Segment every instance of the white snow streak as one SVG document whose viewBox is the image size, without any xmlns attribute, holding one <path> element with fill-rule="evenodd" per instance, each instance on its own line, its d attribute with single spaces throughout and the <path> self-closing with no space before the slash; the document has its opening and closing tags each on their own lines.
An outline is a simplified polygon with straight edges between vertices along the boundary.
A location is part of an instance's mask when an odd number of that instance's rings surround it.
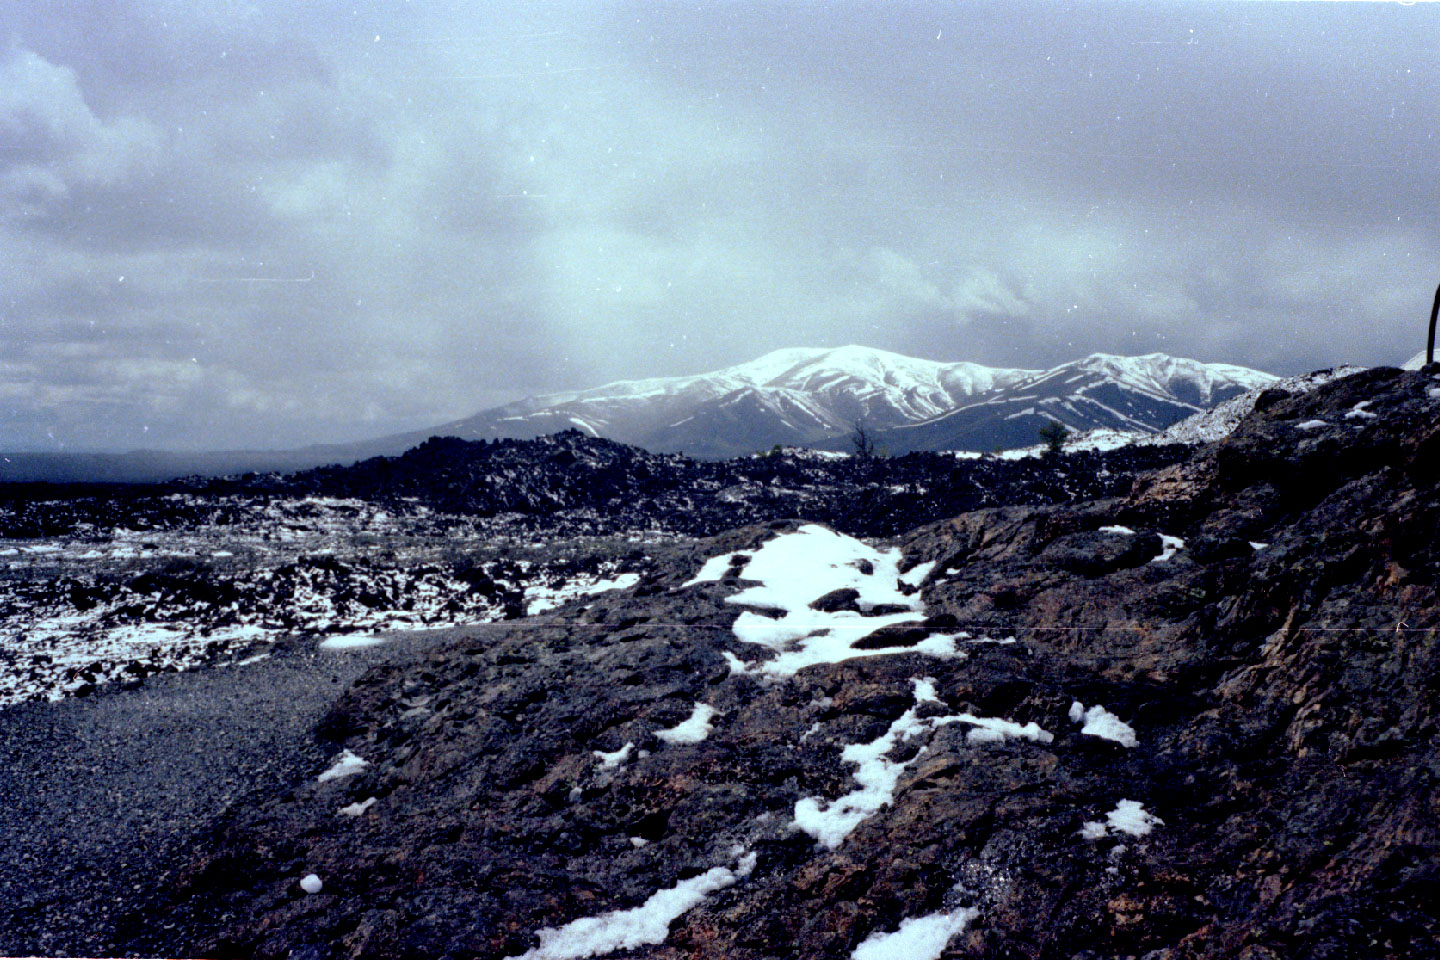
<svg viewBox="0 0 1440 960">
<path fill-rule="evenodd" d="M 1344 414 L 1344 418 L 1348 420 L 1353 420 L 1376 419 L 1377 415 L 1366 408 L 1374 401 L 1367 400 L 1356 403 L 1353 408 Z"/>
<path fill-rule="evenodd" d="M 675 727 L 657 731 L 655 735 L 659 739 L 667 743 L 675 744 L 700 742 L 706 739 L 710 731 L 711 720 L 715 713 L 714 708 L 706 704 L 696 702 L 691 716 Z"/>
<path fill-rule="evenodd" d="M 967 742 L 994 742 L 1014 736 L 1041 742 L 1052 742 L 1053 736 L 1032 722 L 1023 726 L 1008 721 L 965 714 L 918 719 L 918 710 L 924 702 L 938 702 L 933 680 L 925 678 L 914 680 L 915 704 L 890 725 L 886 732 L 872 742 L 845 746 L 841 759 L 858 767 L 852 775 L 860 788 L 828 803 L 817 797 L 805 797 L 795 804 L 793 824 L 827 848 L 834 849 L 866 819 L 891 802 L 901 775 L 915 757 L 903 762 L 892 761 L 887 756 L 898 743 L 935 728 L 957 722 L 971 724 L 974 728 L 967 733 Z"/>
<path fill-rule="evenodd" d="M 627 742 L 624 746 L 614 752 L 593 751 L 594 756 L 599 760 L 602 769 L 613 769 L 627 761 L 635 746 L 633 742 Z"/>
<path fill-rule="evenodd" d="M 1166 562 L 1172 558 L 1178 550 L 1184 549 L 1186 543 L 1182 538 L 1161 534 L 1162 552 L 1149 562 L 1153 563 Z"/>
<path fill-rule="evenodd" d="M 353 803 L 341 808 L 337 812 L 339 815 L 349 817 L 357 817 L 363 814 L 373 805 L 377 802 L 377 798 L 372 796 L 363 801 Z"/>
<path fill-rule="evenodd" d="M 729 569 L 732 555 L 727 554 L 707 559 L 697 574 L 681 586 L 687 587 L 706 582 L 715 582 L 720 580 Z"/>
<path fill-rule="evenodd" d="M 967 742 L 974 743 L 1001 742 L 1007 739 L 1021 738 L 1044 743 L 1053 742 L 1054 736 L 1033 721 L 1023 725 L 1003 719 L 976 716 L 968 713 L 947 717 L 937 718 L 932 722 L 937 726 L 958 722 L 973 725 L 967 733 Z"/>
<path fill-rule="evenodd" d="M 1071 704 L 1069 715 L 1072 722 L 1084 722 L 1081 733 L 1117 742 L 1126 747 L 1133 748 L 1139 744 L 1133 728 L 1102 706 L 1096 705 L 1086 710 L 1081 702 L 1076 701 Z"/>
<path fill-rule="evenodd" d="M 330 650 L 341 650 L 362 648 L 381 644 L 385 642 L 385 638 L 369 634 L 343 634 L 329 637 L 319 643 L 319 648 Z"/>
<path fill-rule="evenodd" d="M 702 902 L 713 893 L 729 887 L 751 873 L 757 857 L 752 853 L 742 856 L 735 869 L 715 867 L 702 874 L 658 891 L 637 907 L 579 919 L 559 928 L 546 928 L 538 931 L 540 945 L 519 956 L 517 960 L 575 960 L 663 942 L 673 921 Z"/>
<path fill-rule="evenodd" d="M 1087 821 L 1082 825 L 1081 836 L 1087 840 L 1097 840 L 1103 838 L 1111 831 L 1132 836 L 1144 836 L 1150 833 L 1155 825 L 1164 826 L 1164 821 L 1145 810 L 1140 801 L 1122 800 L 1106 816 L 1106 822 Z"/>
<path fill-rule="evenodd" d="M 932 914 L 902 921 L 898 930 L 892 933 L 873 933 L 852 952 L 852 960 L 938 960 L 950 940 L 965 929 L 968 923 L 979 914 L 974 908 L 961 908 L 953 912 Z"/>
<path fill-rule="evenodd" d="M 525 591 L 527 617 L 551 610 L 571 600 L 610 591 L 630 588 L 638 584 L 641 578 L 638 573 L 622 573 L 608 579 L 578 577 L 560 588 L 554 588 L 543 585 L 528 585 Z"/>
<path fill-rule="evenodd" d="M 318 776 L 317 781 L 322 782 L 345 777 L 358 773 L 370 763 L 346 748 L 329 768 Z"/>
</svg>

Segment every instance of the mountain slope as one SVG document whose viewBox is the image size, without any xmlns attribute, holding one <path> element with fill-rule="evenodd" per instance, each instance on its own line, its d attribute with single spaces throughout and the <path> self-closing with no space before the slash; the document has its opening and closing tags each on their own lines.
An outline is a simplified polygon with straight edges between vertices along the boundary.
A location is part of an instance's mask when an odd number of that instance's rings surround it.
<svg viewBox="0 0 1440 960">
<path fill-rule="evenodd" d="M 453 436 L 468 440 L 529 439 L 571 429 L 664 453 L 682 452 L 710 460 L 788 445 L 847 450 L 855 423 L 862 420 L 888 453 L 949 449 L 985 451 L 1033 445 L 1038 429 L 1053 418 L 1076 432 L 1101 427 L 1150 433 L 1239 393 L 1274 381 L 1270 375 L 1231 365 L 1202 363 L 1155 354 L 1133 358 L 1098 354 L 1044 371 L 988 367 L 968 362 L 940 363 L 859 346 L 781 349 L 744 364 L 700 375 L 615 382 L 591 389 L 531 397 L 433 427 L 350 444 L 315 446 L 298 450 L 180 454 L 15 454 L 0 456 L 0 481 L 91 480 L 146 482 L 190 474 L 214 475 L 291 470 L 399 454 L 433 437 Z"/>
<path fill-rule="evenodd" d="M 1229 364 L 1207 364 L 1155 354 L 1133 358 L 1097 354 L 1044 371 L 987 367 L 971 363 L 939 363 L 858 346 L 779 350 L 748 363 L 699 376 L 618 382 L 585 391 L 530 398 L 431 430 L 470 439 L 533 436 L 571 427 L 663 452 L 682 451 L 704 457 L 724 457 L 789 444 L 843 447 L 857 420 L 881 436 L 888 453 L 952 449 L 985 450 L 1031 444 L 1039 427 L 1053 418 L 1076 430 L 1106 427 L 1154 431 L 1235 395 L 1275 380 L 1270 375 Z"/>
<path fill-rule="evenodd" d="M 1210 364 L 1158 354 L 1127 358 L 1098 353 L 1000 386 L 982 399 L 922 423 L 898 427 L 881 435 L 879 442 L 893 453 L 917 450 L 984 450 L 1032 445 L 1040 429 L 1053 420 L 1076 432 L 1100 428 L 1152 433 L 1241 394 L 1276 382 L 1273 375 L 1229 364 Z"/>
<path fill-rule="evenodd" d="M 617 382 L 587 390 L 529 398 L 438 427 L 428 435 L 455 435 L 466 439 L 527 438 L 571 427 L 661 452 L 683 451 L 705 457 L 722 457 L 788 444 L 810 444 L 850 431 L 856 419 L 881 429 L 934 418 L 966 402 L 1030 375 L 1035 371 L 990 368 L 972 363 L 938 363 L 865 347 L 849 346 L 834 349 L 796 348 L 775 351 L 750 362 L 702 375 Z"/>
</svg>

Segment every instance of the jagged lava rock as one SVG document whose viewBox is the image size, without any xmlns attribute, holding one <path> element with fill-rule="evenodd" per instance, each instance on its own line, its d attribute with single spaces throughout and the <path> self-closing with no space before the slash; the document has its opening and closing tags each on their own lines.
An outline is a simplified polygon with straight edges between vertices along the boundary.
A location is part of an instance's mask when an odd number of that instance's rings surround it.
<svg viewBox="0 0 1440 960">
<path fill-rule="evenodd" d="M 1059 506 L 990 508 L 919 528 L 893 542 L 921 608 L 900 624 L 933 636 L 920 645 L 775 675 L 763 669 L 785 646 L 770 612 L 728 602 L 751 582 L 752 558 L 691 584 L 710 558 L 759 552 L 802 527 L 784 522 L 735 530 L 676 555 L 633 589 L 566 606 L 541 618 L 483 627 L 416 670 L 376 669 L 343 695 L 320 733 L 371 762 L 351 778 L 307 783 L 229 815 L 190 860 L 171 869 L 170 936 L 138 932 L 132 948 L 263 957 L 519 956 L 537 948 L 537 932 L 650 904 L 652 896 L 723 866 L 734 880 L 671 919 L 663 940 L 626 955 L 665 958 L 849 957 L 861 942 L 910 920 L 969 907 L 977 912 L 948 942 L 944 957 L 1222 957 L 1433 957 L 1440 930 L 1440 764 L 1437 759 L 1436 535 L 1440 509 L 1440 396 L 1432 374 L 1379 369 L 1258 405 L 1233 435 L 1118 498 Z M 823 815 L 861 814 L 833 846 L 793 824 L 806 800 Z M 668 745 L 654 735 L 686 720 L 700 702 L 716 711 L 703 741 Z M 866 618 L 817 573 L 814 618 Z M 327 879 L 320 895 L 301 895 L 295 882 L 311 871 Z M 746 615 L 771 644 L 745 643 L 735 630 Z M 594 755 L 635 748 L 614 767 Z M 947 657 L 936 641 L 964 630 Z M 358 817 L 336 810 L 376 797 Z"/>
</svg>

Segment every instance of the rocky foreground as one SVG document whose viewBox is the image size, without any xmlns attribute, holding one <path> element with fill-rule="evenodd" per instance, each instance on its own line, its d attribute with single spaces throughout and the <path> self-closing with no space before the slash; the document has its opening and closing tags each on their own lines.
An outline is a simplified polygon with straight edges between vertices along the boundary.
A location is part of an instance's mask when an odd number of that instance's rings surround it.
<svg viewBox="0 0 1440 960">
<path fill-rule="evenodd" d="M 167 902 L 128 922 L 128 950 L 175 955 L 279 957 L 692 957 L 1377 958 L 1434 956 L 1440 925 L 1440 762 L 1437 758 L 1436 531 L 1440 523 L 1440 381 L 1428 373 L 1370 370 L 1304 396 L 1266 395 L 1233 435 L 1184 463 L 1141 478 L 1127 496 L 1072 505 L 986 509 L 918 528 L 881 551 L 818 526 L 783 521 L 737 530 L 676 552 L 631 589 L 583 599 L 536 617 L 480 628 L 419 665 L 378 667 L 349 688 L 317 730 L 335 762 L 276 794 L 236 808 L 157 884 Z"/>
</svg>

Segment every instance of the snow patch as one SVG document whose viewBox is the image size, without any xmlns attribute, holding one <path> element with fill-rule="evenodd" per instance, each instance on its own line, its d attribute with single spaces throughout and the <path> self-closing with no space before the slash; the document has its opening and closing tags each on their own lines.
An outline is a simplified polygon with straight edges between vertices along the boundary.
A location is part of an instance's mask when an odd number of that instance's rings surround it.
<svg viewBox="0 0 1440 960">
<path fill-rule="evenodd" d="M 594 756 L 599 760 L 601 769 L 615 769 L 627 761 L 635 746 L 634 742 L 627 742 L 624 746 L 614 752 L 593 751 Z"/>
<path fill-rule="evenodd" d="M 682 584 L 683 588 L 706 582 L 716 582 L 720 580 L 730 567 L 732 555 L 727 554 L 707 559 L 699 571 L 694 577 Z"/>
<path fill-rule="evenodd" d="M 1138 741 L 1134 729 L 1105 708 L 1099 705 L 1092 706 L 1088 710 L 1078 701 L 1074 701 L 1070 707 L 1069 716 L 1072 722 L 1085 722 L 1080 733 L 1116 742 L 1128 748 L 1137 747 Z"/>
<path fill-rule="evenodd" d="M 793 825 L 826 847 L 833 850 L 866 819 L 891 802 L 901 775 L 919 753 L 907 761 L 895 762 L 887 757 L 897 744 L 944 725 L 960 722 L 975 726 L 967 735 L 968 742 L 988 742 L 1015 736 L 1048 743 L 1054 738 L 1032 722 L 1023 726 L 1008 721 L 977 717 L 968 714 L 920 719 L 917 712 L 924 702 L 940 702 L 931 678 L 918 678 L 913 681 L 915 704 L 891 724 L 884 734 L 872 742 L 845 746 L 840 757 L 843 761 L 858 766 L 852 776 L 860 788 L 828 803 L 816 797 L 801 798 L 794 807 Z"/>
<path fill-rule="evenodd" d="M 1111 525 L 1099 528 L 1099 532 L 1123 535 L 1134 535 L 1135 531 L 1131 528 L 1120 525 Z"/>
<path fill-rule="evenodd" d="M 1081 836 L 1087 840 L 1097 840 L 1106 836 L 1108 832 L 1112 831 L 1138 837 L 1148 835 L 1155 826 L 1164 826 L 1164 821 L 1145 810 L 1140 801 L 1122 800 L 1106 816 L 1106 822 L 1087 821 L 1082 825 Z"/>
<path fill-rule="evenodd" d="M 1182 538 L 1161 534 L 1162 552 L 1149 562 L 1153 563 L 1166 562 L 1172 558 L 1178 550 L 1184 549 L 1186 543 Z"/>
<path fill-rule="evenodd" d="M 346 748 L 329 768 L 318 776 L 317 781 L 322 783 L 331 780 L 346 777 L 357 773 L 371 764 Z"/>
<path fill-rule="evenodd" d="M 363 814 L 373 805 L 377 802 L 377 798 L 372 796 L 363 801 L 352 803 L 344 807 L 338 809 L 337 813 L 342 816 L 351 817 L 358 817 Z"/>
<path fill-rule="evenodd" d="M 1048 743 L 1054 740 L 1053 734 L 1045 730 L 1033 721 L 1023 725 L 1010 721 L 997 718 L 981 717 L 966 713 L 953 716 L 938 718 L 932 722 L 937 726 L 957 722 L 971 725 L 972 729 L 967 732 L 967 742 L 972 743 L 1002 742 L 1007 739 L 1021 738 L 1036 742 Z"/>
<path fill-rule="evenodd" d="M 709 736 L 711 720 L 715 713 L 714 708 L 707 704 L 695 703 L 691 716 L 675 727 L 657 731 L 655 735 L 659 739 L 670 744 L 695 743 L 705 740 Z"/>
<path fill-rule="evenodd" d="M 1134 836 L 1143 836 L 1149 834 L 1155 825 L 1164 825 L 1164 821 L 1146 811 L 1141 803 L 1129 800 L 1121 800 L 1113 811 L 1107 814 L 1107 821 L 1111 830 Z"/>
<path fill-rule="evenodd" d="M 733 673 L 756 672 L 774 677 L 788 677 L 809 666 L 863 657 L 916 652 L 939 657 L 957 656 L 956 636 L 932 635 L 914 646 L 856 650 L 853 645 L 883 627 L 923 620 L 923 602 L 918 595 L 901 592 L 900 551 L 880 551 L 852 538 L 811 523 L 770 540 L 751 556 L 742 572 L 746 579 L 760 582 L 727 598 L 726 602 L 778 612 L 779 617 L 765 616 L 746 610 L 736 621 L 732 631 L 741 642 L 763 646 L 777 655 L 750 667 L 729 653 L 725 654 Z M 811 609 L 812 602 L 841 588 L 857 591 L 857 609 L 827 612 Z M 881 615 L 866 615 L 881 606 L 899 610 Z"/>
<path fill-rule="evenodd" d="M 546 928 L 537 932 L 541 945 L 518 956 L 518 960 L 575 960 L 664 942 L 672 922 L 716 892 L 732 886 L 753 871 L 757 857 L 752 852 L 741 857 L 735 868 L 715 867 L 702 874 L 658 891 L 637 907 L 579 919 L 558 928 Z"/>
<path fill-rule="evenodd" d="M 902 921 L 898 930 L 892 933 L 874 932 L 853 951 L 851 960 L 938 960 L 952 938 L 963 931 L 970 921 L 979 914 L 974 908 L 961 908 L 947 913 L 937 913 Z"/>
<path fill-rule="evenodd" d="M 908 586 L 918 587 L 936 566 L 936 561 L 927 561 L 917 565 L 899 577 L 900 581 Z"/>
<path fill-rule="evenodd" d="M 368 647 L 386 643 L 385 638 L 370 634 L 345 634 L 329 637 L 319 643 L 319 649 L 336 650 L 344 650 Z"/>
<path fill-rule="evenodd" d="M 1355 420 L 1376 419 L 1377 415 L 1366 408 L 1374 401 L 1366 400 L 1357 403 L 1348 411 L 1344 414 L 1344 418 L 1348 420 Z"/>
<path fill-rule="evenodd" d="M 1311 419 L 1297 424 L 1296 429 L 1304 431 L 1309 431 L 1325 427 L 1329 425 L 1326 421 L 1319 419 Z"/>
<path fill-rule="evenodd" d="M 623 573 L 611 578 L 591 578 L 579 577 L 559 588 L 537 585 L 528 586 L 524 592 L 527 603 L 526 616 L 532 616 L 555 608 L 565 603 L 578 598 L 621 589 L 628 589 L 639 583 L 641 578 L 638 573 Z"/>
<path fill-rule="evenodd" d="M 866 819 L 891 801 L 900 777 L 909 763 L 891 761 L 886 756 L 902 738 L 906 739 L 923 730 L 925 725 L 916 718 L 918 703 L 891 724 L 885 733 L 870 743 L 849 745 L 842 751 L 842 759 L 859 767 L 852 776 L 861 787 L 828 804 L 816 797 L 803 798 L 795 804 L 793 819 L 794 825 L 829 849 L 835 848 Z"/>
</svg>

